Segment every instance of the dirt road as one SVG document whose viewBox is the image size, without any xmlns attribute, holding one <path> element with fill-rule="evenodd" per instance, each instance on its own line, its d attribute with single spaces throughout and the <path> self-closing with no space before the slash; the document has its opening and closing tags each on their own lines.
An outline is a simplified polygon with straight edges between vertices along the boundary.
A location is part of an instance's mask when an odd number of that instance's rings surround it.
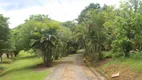
<svg viewBox="0 0 142 80">
<path fill-rule="evenodd" d="M 83 60 L 83 55 L 81 54 L 73 54 L 75 55 L 71 55 L 67 57 L 66 58 L 59 61 L 57 65 L 53 68 L 53 70 L 52 74 L 48 76 L 45 80 L 106 80 L 106 79 L 94 70 L 93 71 L 89 69 L 91 68 L 86 67 Z"/>
</svg>

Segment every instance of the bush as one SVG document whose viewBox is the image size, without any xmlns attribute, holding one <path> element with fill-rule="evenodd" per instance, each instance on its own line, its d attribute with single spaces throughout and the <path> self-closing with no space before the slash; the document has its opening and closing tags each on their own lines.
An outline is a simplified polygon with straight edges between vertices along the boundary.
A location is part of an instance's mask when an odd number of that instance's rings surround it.
<svg viewBox="0 0 142 80">
<path fill-rule="evenodd" d="M 106 51 L 104 52 L 103 53 L 103 58 L 112 58 L 112 53 L 113 55 L 112 51 Z"/>
<path fill-rule="evenodd" d="M 130 58 L 138 59 L 142 59 L 142 51 L 138 52 L 140 51 L 136 51 L 133 53 L 131 53 Z"/>
</svg>

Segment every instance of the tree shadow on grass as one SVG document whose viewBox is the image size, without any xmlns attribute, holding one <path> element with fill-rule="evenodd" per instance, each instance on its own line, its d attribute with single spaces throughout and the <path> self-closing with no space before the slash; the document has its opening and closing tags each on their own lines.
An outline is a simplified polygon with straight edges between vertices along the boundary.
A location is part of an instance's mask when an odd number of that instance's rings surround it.
<svg viewBox="0 0 142 80">
<path fill-rule="evenodd" d="M 2 71 L 4 70 L 4 67 L 0 67 L 0 74 L 1 72 Z"/>
<path fill-rule="evenodd" d="M 37 57 L 36 55 L 32 56 L 29 56 L 16 58 L 16 60 L 19 60 L 30 59 Z"/>
<path fill-rule="evenodd" d="M 37 66 L 38 65 L 40 65 L 38 64 L 36 65 L 34 65 L 29 66 L 21 68 L 16 68 L 9 70 L 2 71 L 0 74 L 0 77 L 13 72 L 16 71 L 28 70 L 36 68 Z M 38 56 L 27 56 L 25 57 L 13 58 L 13 61 L 19 60 L 30 59 L 37 57 Z M 0 62 L 0 64 L 10 64 L 12 62 L 7 61 L 4 61 Z M 0 70 L 4 70 L 4 67 L 0 67 Z"/>
<path fill-rule="evenodd" d="M 0 62 L 0 64 L 10 64 L 12 62 L 8 61 L 4 61 Z"/>
<path fill-rule="evenodd" d="M 9 58 L 6 60 L 0 61 L 0 64 L 9 64 L 15 61 L 15 58 Z"/>
<path fill-rule="evenodd" d="M 27 56 L 25 57 L 14 58 L 10 58 L 11 60 L 12 61 L 5 60 L 7 61 L 0 61 L 0 64 L 9 64 L 17 60 L 18 60 L 31 59 L 36 57 L 38 56 Z"/>
<path fill-rule="evenodd" d="M 1 74 L 0 72 L 0 77 L 4 76 L 13 72 L 18 71 L 30 70 L 34 69 L 37 65 L 31 65 L 33 66 L 23 67 L 25 68 L 21 68 L 15 69 L 17 68 L 9 70 L 5 71 L 4 70 Z"/>
</svg>

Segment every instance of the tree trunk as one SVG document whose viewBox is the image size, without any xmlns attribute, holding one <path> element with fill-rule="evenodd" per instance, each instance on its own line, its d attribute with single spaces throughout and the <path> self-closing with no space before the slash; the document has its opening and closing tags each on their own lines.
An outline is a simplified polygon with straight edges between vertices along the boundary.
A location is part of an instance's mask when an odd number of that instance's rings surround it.
<svg viewBox="0 0 142 80">
<path fill-rule="evenodd" d="M 51 50 L 48 46 L 44 51 L 43 54 L 44 62 L 45 66 L 49 67 L 50 65 L 51 67 L 52 61 L 52 48 Z"/>
<path fill-rule="evenodd" d="M 2 62 L 2 57 L 3 53 L 0 53 L 0 56 Z"/>
<path fill-rule="evenodd" d="M 7 58 L 9 58 L 9 53 L 6 53 Z"/>
<path fill-rule="evenodd" d="M 14 51 L 14 56 L 17 57 L 17 56 L 19 52 L 20 51 Z"/>
<path fill-rule="evenodd" d="M 13 57 L 13 53 L 12 52 L 10 53 L 11 59 Z"/>
<path fill-rule="evenodd" d="M 2 62 L 2 56 L 0 57 L 1 59 Z"/>
<path fill-rule="evenodd" d="M 99 32 L 97 32 L 98 42 L 97 41 L 98 45 L 98 51 L 97 49 L 98 52 L 98 56 L 100 61 L 102 59 L 101 48 L 100 36 Z M 98 29 L 98 31 L 99 31 L 99 30 Z"/>
<path fill-rule="evenodd" d="M 58 57 L 57 53 L 55 56 L 55 60 L 58 60 L 59 55 Z"/>
</svg>

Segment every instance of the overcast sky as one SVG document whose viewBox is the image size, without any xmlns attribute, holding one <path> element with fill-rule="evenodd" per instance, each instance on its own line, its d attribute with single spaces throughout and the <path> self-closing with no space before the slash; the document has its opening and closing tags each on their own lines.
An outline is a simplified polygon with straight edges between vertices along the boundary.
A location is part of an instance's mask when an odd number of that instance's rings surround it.
<svg viewBox="0 0 142 80">
<path fill-rule="evenodd" d="M 9 27 L 12 28 L 13 28 L 22 23 L 24 23 L 24 20 L 28 18 L 30 15 L 35 14 L 44 14 L 49 15 L 49 17 L 55 20 L 63 22 L 64 21 L 72 20 L 76 19 L 82 10 L 91 3 L 100 3 L 101 5 L 106 4 L 110 5 L 110 4 L 114 5 L 118 4 L 120 0 L 0 0 L 0 14 L 2 14 L 6 17 L 10 17 L 10 22 Z"/>
</svg>

